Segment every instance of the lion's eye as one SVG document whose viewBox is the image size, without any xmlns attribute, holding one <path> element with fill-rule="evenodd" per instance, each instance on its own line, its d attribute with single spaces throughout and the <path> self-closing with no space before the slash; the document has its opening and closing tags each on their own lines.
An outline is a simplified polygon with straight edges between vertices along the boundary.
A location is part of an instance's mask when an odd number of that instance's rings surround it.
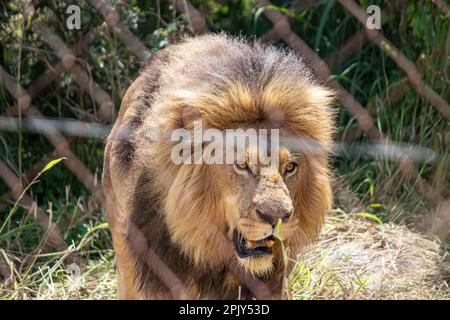
<svg viewBox="0 0 450 320">
<path fill-rule="evenodd" d="M 235 170 L 239 173 L 248 173 L 250 170 L 247 164 L 245 163 L 235 163 L 234 166 Z"/>
<path fill-rule="evenodd" d="M 288 164 L 287 165 L 285 169 L 285 174 L 288 175 L 293 174 L 296 170 L 298 165 L 296 164 L 298 163 L 291 162 Z"/>
</svg>

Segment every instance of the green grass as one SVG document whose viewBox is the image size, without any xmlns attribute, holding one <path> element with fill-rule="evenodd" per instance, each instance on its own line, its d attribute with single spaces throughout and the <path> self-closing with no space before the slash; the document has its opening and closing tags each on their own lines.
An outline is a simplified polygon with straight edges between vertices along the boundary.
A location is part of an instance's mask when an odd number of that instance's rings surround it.
<svg viewBox="0 0 450 320">
<path fill-rule="evenodd" d="M 61 261 L 67 252 L 57 253 L 43 244 L 47 232 L 37 225 L 30 212 L 14 205 L 14 201 L 0 202 L 0 258 L 11 262 L 16 280 L 13 291 L 6 290 L 0 296 L 5 299 L 46 297 L 63 298 L 89 298 L 89 292 L 97 292 L 90 297 L 114 297 L 111 242 L 103 213 L 84 186 L 61 162 L 31 184 L 27 192 L 63 229 L 64 240 L 82 261 L 81 272 L 87 289 L 82 293 L 69 292 L 67 284 L 71 278 Z M 450 194 L 450 123 L 434 108 L 407 85 L 398 99 L 390 103 L 385 101 L 385 92 L 405 83 L 405 75 L 375 44 L 369 44 L 333 70 L 333 76 L 370 111 L 378 129 L 392 141 L 429 149 L 438 154 L 434 163 L 416 163 L 419 174 L 448 198 Z M 425 230 L 427 217 L 435 208 L 435 204 L 418 192 L 413 181 L 403 181 L 397 163 L 384 158 L 371 158 L 357 152 L 356 144 L 369 142 L 365 136 L 359 135 L 348 148 L 348 152 L 332 158 L 337 178 L 335 207 L 350 213 L 363 214 L 386 223 L 406 224 L 414 230 Z M 448 102 L 449 98 L 449 19 L 430 2 L 409 1 L 405 8 L 391 14 L 383 28 L 384 33 L 421 71 L 424 81 Z M 22 21 L 19 6 L 0 4 L 0 64 L 26 88 L 51 66 L 59 60 L 40 39 L 29 23 Z M 323 58 L 339 49 L 346 39 L 362 28 L 336 1 L 319 1 L 309 8 L 298 11 L 294 2 L 273 1 L 274 7 L 289 16 L 293 30 L 299 35 Z M 97 83 L 111 96 L 117 111 L 124 92 L 139 71 L 141 64 L 110 30 L 101 29 L 87 51 L 83 52 L 79 60 Z M 187 21 L 165 4 L 149 0 L 132 0 L 121 6 L 121 20 L 154 52 L 169 43 L 187 27 Z M 33 103 L 45 116 L 101 122 L 98 107 L 87 94 L 81 90 L 70 74 L 65 73 L 33 98 Z M 211 31 L 224 30 L 235 35 L 260 36 L 270 29 L 271 25 L 249 0 L 233 1 L 220 4 L 210 0 L 193 0 L 193 4 L 205 15 Z M 17 133 L 0 131 L 0 158 L 17 174 L 23 174 L 53 148 L 44 136 L 21 131 Z M 65 9 L 70 1 L 58 0 L 37 8 L 35 18 L 46 21 L 68 45 L 73 45 L 80 36 L 103 22 L 100 16 L 87 2 L 82 2 L 82 31 L 68 31 L 62 22 L 66 15 Z M 71 149 L 100 182 L 104 142 L 100 139 L 72 138 Z M 337 102 L 338 141 L 354 129 L 355 118 Z M 16 102 L 0 85 L 0 110 L 2 114 Z M 306 274 L 298 283 L 307 282 L 321 288 L 322 280 L 313 280 L 309 274 L 312 265 L 302 265 L 299 275 Z M 315 298 L 316 294 L 308 289 L 304 297 Z M 9 189 L 0 181 L 0 195 Z M 357 287 L 364 288 L 367 279 L 361 278 Z M 390 1 L 370 1 L 383 7 Z M 99 285 L 98 290 L 88 287 L 94 283 Z M 23 184 L 29 185 L 33 177 Z"/>
</svg>

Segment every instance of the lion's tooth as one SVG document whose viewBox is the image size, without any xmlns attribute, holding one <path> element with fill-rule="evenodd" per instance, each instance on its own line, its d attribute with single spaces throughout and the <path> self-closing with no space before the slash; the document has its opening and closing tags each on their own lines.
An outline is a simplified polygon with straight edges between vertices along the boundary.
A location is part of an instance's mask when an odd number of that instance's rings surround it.
<svg viewBox="0 0 450 320">
<path fill-rule="evenodd" d="M 256 242 L 249 240 L 248 239 L 246 245 L 248 249 L 252 249 L 256 247 Z"/>
<path fill-rule="evenodd" d="M 275 240 L 271 239 L 266 239 L 265 241 L 265 245 L 269 248 L 270 248 L 275 244 Z"/>
<path fill-rule="evenodd" d="M 270 248 L 274 245 L 275 241 L 274 239 L 263 239 L 255 241 L 246 239 L 246 247 L 249 249 L 253 249 L 259 247 L 266 247 Z"/>
</svg>

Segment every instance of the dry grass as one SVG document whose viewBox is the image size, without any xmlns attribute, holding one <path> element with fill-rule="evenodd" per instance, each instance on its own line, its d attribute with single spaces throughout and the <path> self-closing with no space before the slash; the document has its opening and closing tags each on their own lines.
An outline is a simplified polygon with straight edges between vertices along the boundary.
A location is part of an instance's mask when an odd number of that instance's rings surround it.
<svg viewBox="0 0 450 320">
<path fill-rule="evenodd" d="M 13 270 L 15 281 L 6 287 L 0 286 L 0 300 L 24 299 L 59 300 L 84 300 L 115 299 L 117 290 L 115 274 L 113 254 L 112 250 L 108 250 L 104 256 L 97 260 L 86 260 L 82 268 L 75 264 L 65 265 L 59 261 L 54 264 L 39 266 L 36 271 L 30 274 L 18 274 L 17 270 Z"/>
<path fill-rule="evenodd" d="M 444 262 L 445 256 L 439 240 L 409 231 L 406 227 L 393 224 L 381 224 L 366 218 L 360 218 L 341 213 L 329 217 L 319 241 L 300 257 L 296 268 L 291 275 L 290 282 L 291 295 L 293 299 L 450 299 L 448 282 L 444 281 L 449 269 L 448 263 Z"/>
<path fill-rule="evenodd" d="M 291 299 L 450 299 L 448 281 L 449 265 L 444 262 L 445 257 L 439 241 L 410 231 L 405 227 L 392 224 L 380 224 L 369 219 L 341 213 L 329 216 L 320 240 L 299 257 L 299 261 L 289 281 Z M 41 265 L 35 272 L 25 275 L 12 270 L 15 275 L 15 282 L 7 288 L 0 288 L 0 299 L 114 299 L 116 294 L 116 283 L 112 250 L 103 250 L 98 259 L 85 260 L 81 271 L 77 265 L 65 266 L 59 258 L 56 262 Z M 12 261 L 14 257 L 2 253 Z"/>
</svg>

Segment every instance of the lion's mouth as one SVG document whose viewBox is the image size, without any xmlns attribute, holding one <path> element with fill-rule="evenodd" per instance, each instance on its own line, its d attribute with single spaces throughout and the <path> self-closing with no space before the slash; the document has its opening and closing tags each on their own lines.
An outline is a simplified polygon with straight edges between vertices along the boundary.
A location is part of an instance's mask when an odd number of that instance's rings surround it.
<svg viewBox="0 0 450 320">
<path fill-rule="evenodd" d="M 272 254 L 272 247 L 275 243 L 275 236 L 270 236 L 260 240 L 254 241 L 246 239 L 244 236 L 242 236 L 236 229 L 233 234 L 233 238 L 235 246 L 235 250 L 240 258 L 247 258 L 259 254 Z"/>
</svg>

